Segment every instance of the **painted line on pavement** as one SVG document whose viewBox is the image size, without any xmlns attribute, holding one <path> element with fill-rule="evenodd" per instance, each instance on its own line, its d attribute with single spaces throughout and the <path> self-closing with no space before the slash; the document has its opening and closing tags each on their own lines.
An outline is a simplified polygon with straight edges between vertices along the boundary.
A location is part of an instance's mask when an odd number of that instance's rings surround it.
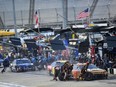
<svg viewBox="0 0 116 87">
<path fill-rule="evenodd" d="M 15 84 L 10 83 L 0 82 L 0 87 L 26 87 L 26 86 Z"/>
</svg>

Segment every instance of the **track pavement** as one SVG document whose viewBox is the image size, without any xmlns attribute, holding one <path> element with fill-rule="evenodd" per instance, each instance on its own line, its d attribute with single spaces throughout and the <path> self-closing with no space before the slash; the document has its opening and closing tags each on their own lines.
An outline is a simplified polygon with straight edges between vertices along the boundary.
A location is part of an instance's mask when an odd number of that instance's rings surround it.
<svg viewBox="0 0 116 87">
<path fill-rule="evenodd" d="M 77 81 L 73 80 L 69 81 L 52 81 L 53 77 L 48 75 L 48 72 L 45 70 L 37 71 L 21 72 L 17 73 L 13 72 L 11 72 L 8 68 L 6 72 L 2 74 L 1 72 L 0 75 L 0 87 L 116 87 L 116 75 L 109 75 L 109 78 L 105 80 L 101 80 L 87 81 Z M 1 71 L 1 67 L 0 69 Z"/>
</svg>

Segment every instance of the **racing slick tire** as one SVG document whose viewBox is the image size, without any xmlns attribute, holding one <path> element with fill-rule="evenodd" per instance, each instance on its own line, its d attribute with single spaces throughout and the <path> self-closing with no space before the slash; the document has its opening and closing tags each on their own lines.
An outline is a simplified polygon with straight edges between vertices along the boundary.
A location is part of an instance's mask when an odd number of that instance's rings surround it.
<svg viewBox="0 0 116 87">
<path fill-rule="evenodd" d="M 84 76 L 84 80 L 89 81 L 93 80 L 93 74 L 89 72 L 86 72 Z"/>
<path fill-rule="evenodd" d="M 108 75 L 105 75 L 104 79 L 108 79 Z"/>
<path fill-rule="evenodd" d="M 31 70 L 34 71 L 36 71 L 36 69 L 34 65 Z"/>
<path fill-rule="evenodd" d="M 51 70 L 48 71 L 50 76 L 52 76 Z"/>
<path fill-rule="evenodd" d="M 58 78 L 60 81 L 64 81 L 64 73 L 62 73 L 60 72 L 58 76 Z"/>
<path fill-rule="evenodd" d="M 15 71 L 11 68 L 13 67 L 10 67 L 11 72 L 13 72 Z"/>
</svg>

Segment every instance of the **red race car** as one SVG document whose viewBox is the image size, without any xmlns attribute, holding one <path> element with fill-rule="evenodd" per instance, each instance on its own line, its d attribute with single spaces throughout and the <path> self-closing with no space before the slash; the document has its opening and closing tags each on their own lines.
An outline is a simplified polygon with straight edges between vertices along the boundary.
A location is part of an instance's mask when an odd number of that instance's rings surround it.
<svg viewBox="0 0 116 87">
<path fill-rule="evenodd" d="M 86 64 L 87 63 L 77 63 L 79 64 L 75 64 L 73 67 L 72 74 L 73 78 L 77 80 L 81 79 L 82 81 L 82 79 L 85 80 L 93 80 L 97 79 L 102 78 L 106 79 L 108 76 L 108 74 L 106 70 L 98 68 L 97 66 L 93 64 L 89 64 L 87 69 L 84 74 L 82 78 L 81 76 L 82 72 L 81 72 L 83 68 Z"/>
</svg>

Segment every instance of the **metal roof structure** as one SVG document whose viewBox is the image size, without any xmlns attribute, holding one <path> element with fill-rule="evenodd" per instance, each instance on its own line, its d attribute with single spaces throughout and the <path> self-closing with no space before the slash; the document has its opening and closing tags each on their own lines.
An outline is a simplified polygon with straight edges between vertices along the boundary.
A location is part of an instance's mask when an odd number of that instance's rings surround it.
<svg viewBox="0 0 116 87">
<path fill-rule="evenodd" d="M 43 26 L 49 25 L 52 26 L 52 24 L 56 23 L 61 23 L 62 21 L 62 0 L 35 0 L 35 11 L 38 11 L 39 21 L 42 25 Z M 116 16 L 116 0 L 98 0 L 98 2 L 92 16 L 92 19 L 103 20 L 108 20 L 109 17 L 114 18 L 112 17 Z M 92 4 L 94 0 L 68 0 L 68 21 L 77 23 L 77 21 L 83 21 L 81 20 L 77 20 L 77 18 L 76 18 L 79 13 L 87 8 L 88 8 L 93 5 Z M 29 21 L 29 10 L 30 0 L 15 0 L 16 20 L 16 24 L 22 26 L 28 25 Z M 9 26 L 14 24 L 13 13 L 13 7 L 12 0 L 0 0 L 0 16 L 2 20 L 1 23 L 3 23 L 5 27 Z"/>
</svg>

